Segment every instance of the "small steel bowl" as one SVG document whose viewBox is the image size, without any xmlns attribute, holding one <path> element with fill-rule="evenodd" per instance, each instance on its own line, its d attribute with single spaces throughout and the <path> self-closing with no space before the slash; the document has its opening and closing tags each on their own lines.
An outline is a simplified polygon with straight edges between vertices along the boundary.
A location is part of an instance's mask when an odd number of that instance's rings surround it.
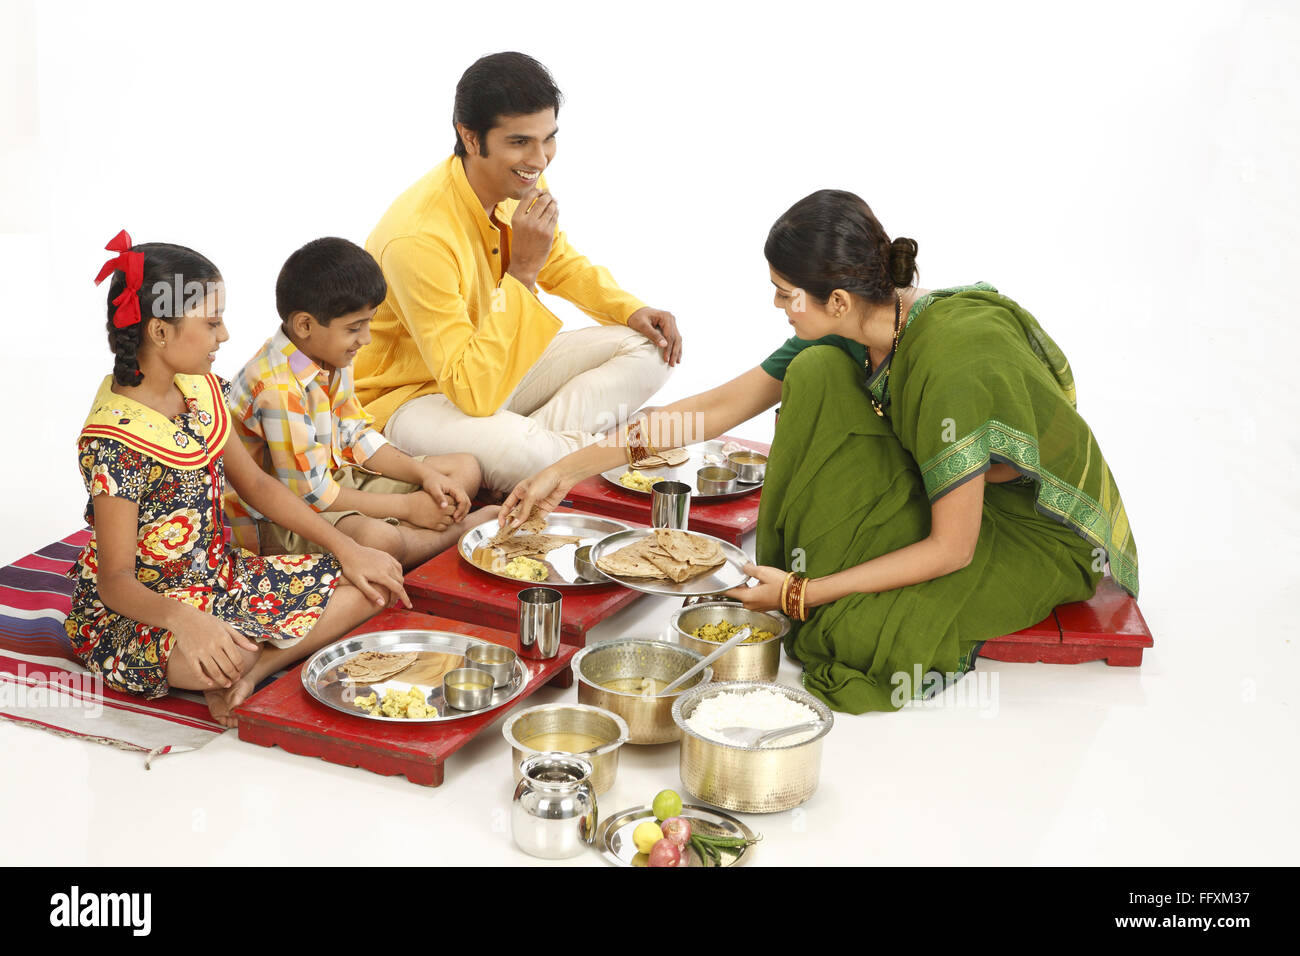
<svg viewBox="0 0 1300 956">
<path fill-rule="evenodd" d="M 764 481 L 766 465 L 768 460 L 766 455 L 747 449 L 731 453 L 728 457 L 728 465 L 737 472 L 738 479 L 741 483 L 752 484 Z"/>
<path fill-rule="evenodd" d="M 459 710 L 468 711 L 481 709 L 490 703 L 494 690 L 494 680 L 491 674 L 475 668 L 465 667 L 449 671 L 443 678 L 444 697 L 450 706 Z"/>
<path fill-rule="evenodd" d="M 492 675 L 495 687 L 503 687 L 509 684 L 514 675 L 517 654 L 510 648 L 494 644 L 475 644 L 468 649 L 465 656 L 467 667 L 487 672 Z"/>
<path fill-rule="evenodd" d="M 708 466 L 699 469 L 696 474 L 697 489 L 700 494 L 709 495 L 729 494 L 736 490 L 738 474 L 731 468 L 716 466 Z"/>
<path fill-rule="evenodd" d="M 789 810 L 811 798 L 818 785 L 823 742 L 833 725 L 833 714 L 825 704 L 802 689 L 782 685 L 753 682 L 731 682 L 698 687 L 677 698 L 672 710 L 672 717 L 681 734 L 679 765 L 682 782 L 692 795 L 708 803 L 728 810 L 751 813 L 765 813 Z M 774 691 L 811 708 L 823 722 L 822 728 L 809 739 L 785 746 L 779 740 L 761 749 L 725 743 L 701 736 L 685 725 L 698 704 L 707 697 L 728 692 L 746 692 L 760 689 Z"/>
<path fill-rule="evenodd" d="M 600 683 L 623 679 L 649 677 L 664 681 L 671 681 L 702 660 L 704 656 L 675 644 L 645 640 L 612 640 L 589 646 L 579 651 L 572 659 L 571 664 L 578 681 L 578 702 L 614 712 L 625 720 L 629 729 L 628 744 L 655 744 L 678 740 L 682 734 L 672 719 L 672 703 L 689 689 L 707 684 L 712 677 L 712 667 L 706 667 L 683 687 L 666 696 L 646 697 L 603 687 Z"/>
<path fill-rule="evenodd" d="M 547 743 L 546 736 L 559 737 L 549 743 L 563 743 L 562 735 L 571 734 L 590 736 L 604 741 L 598 746 L 578 754 L 592 765 L 592 782 L 597 794 L 602 794 L 612 787 L 617 773 L 620 747 L 628 741 L 629 727 L 622 717 L 601 708 L 579 704 L 551 703 L 522 710 L 507 718 L 502 730 L 503 736 L 512 748 L 512 766 L 516 785 L 522 778 L 521 763 L 525 758 L 543 752 L 570 752 L 561 748 L 549 747 L 544 751 L 528 746 L 523 742 L 530 740 Z"/>
<path fill-rule="evenodd" d="M 574 556 L 574 565 L 579 576 L 585 580 L 593 582 L 606 582 L 612 580 L 599 570 L 590 559 L 592 545 L 587 545 L 576 549 Z"/>
<path fill-rule="evenodd" d="M 676 610 L 670 618 L 669 633 L 681 646 L 705 656 L 717 649 L 719 643 L 694 637 L 691 632 L 703 625 L 723 622 L 773 632 L 773 637 L 760 642 L 746 642 L 736 646 L 711 664 L 715 681 L 775 681 L 779 670 L 782 640 L 791 627 L 789 619 L 780 613 L 751 610 L 731 601 L 705 600 Z"/>
</svg>

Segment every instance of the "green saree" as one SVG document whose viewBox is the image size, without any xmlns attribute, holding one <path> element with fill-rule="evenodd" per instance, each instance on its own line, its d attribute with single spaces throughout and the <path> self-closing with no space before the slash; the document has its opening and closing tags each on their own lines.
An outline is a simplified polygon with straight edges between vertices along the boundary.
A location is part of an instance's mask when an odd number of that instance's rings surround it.
<svg viewBox="0 0 1300 956">
<path fill-rule="evenodd" d="M 814 610 L 808 622 L 795 623 L 786 639 L 786 652 L 804 665 L 803 686 L 835 709 L 852 713 L 896 709 L 919 692 L 917 676 L 937 674 L 945 684 L 971 669 L 981 643 L 1041 621 L 1057 604 L 1091 598 L 1102 575 L 1092 540 L 1041 506 L 1043 462 L 1057 463 L 1054 453 L 1016 482 L 987 485 L 977 549 L 969 565 L 960 571 L 904 588 L 873 594 L 853 594 Z M 863 384 L 863 367 L 841 346 L 801 347 L 784 371 L 782 406 L 765 481 L 758 526 L 758 562 L 818 577 L 857 565 L 920 540 L 929 533 L 932 494 L 927 474 L 950 475 L 935 451 L 923 459 L 908 448 L 926 448 L 915 422 L 901 442 L 897 422 L 875 415 Z M 905 352 L 901 338 L 893 372 L 895 400 L 914 401 L 905 376 L 926 365 L 919 350 Z M 968 454 L 964 475 L 953 475 L 936 490 L 940 494 L 983 469 Z M 990 431 L 982 422 L 953 438 L 971 438 L 962 448 L 978 447 L 979 436 Z M 970 417 L 970 406 L 951 412 L 949 399 L 940 401 L 943 418 Z M 1047 355 L 1051 340 L 1042 335 L 1039 345 Z M 1023 421 L 1004 413 L 988 419 Z M 937 418 L 935 435 L 949 425 Z M 1094 467 L 1105 468 L 1094 448 Z M 908 326 L 908 337 L 925 326 Z"/>
<path fill-rule="evenodd" d="M 1076 410 L 1074 384 L 1068 361 L 1032 315 L 985 283 L 933 292 L 918 300 L 909 313 L 888 376 L 882 365 L 867 384 L 884 405 L 896 435 L 918 464 L 929 500 L 933 501 L 996 462 L 1012 465 L 1035 491 L 1035 508 L 1041 513 L 1069 527 L 1092 544 L 1098 567 L 1107 559 L 1115 581 L 1136 597 L 1138 590 L 1137 551 L 1119 491 L 1092 432 Z"/>
</svg>

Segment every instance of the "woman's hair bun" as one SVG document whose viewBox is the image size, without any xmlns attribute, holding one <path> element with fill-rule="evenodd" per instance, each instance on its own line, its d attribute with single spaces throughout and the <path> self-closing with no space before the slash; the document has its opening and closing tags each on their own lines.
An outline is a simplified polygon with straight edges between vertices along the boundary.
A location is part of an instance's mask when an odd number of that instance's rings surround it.
<svg viewBox="0 0 1300 956">
<path fill-rule="evenodd" d="M 891 280 L 895 286 L 904 287 L 912 285 L 916 276 L 916 260 L 918 249 L 918 243 L 911 238 L 899 237 L 892 240 L 890 250 L 889 267 Z"/>
</svg>

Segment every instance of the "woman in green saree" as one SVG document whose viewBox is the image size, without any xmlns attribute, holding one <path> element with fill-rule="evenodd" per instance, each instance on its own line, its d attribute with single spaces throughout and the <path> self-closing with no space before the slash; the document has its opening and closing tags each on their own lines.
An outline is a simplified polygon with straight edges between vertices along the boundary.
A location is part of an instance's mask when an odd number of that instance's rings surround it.
<svg viewBox="0 0 1300 956">
<path fill-rule="evenodd" d="M 804 666 L 803 685 L 837 711 L 895 710 L 922 690 L 916 678 L 936 673 L 946 684 L 970 669 L 982 643 L 1038 622 L 1060 603 L 1091 598 L 1107 566 L 1124 589 L 1137 594 L 1137 552 L 1117 488 L 1089 427 L 1077 413 L 1069 363 L 1030 314 L 986 284 L 932 291 L 914 287 L 916 242 L 888 237 L 865 202 L 849 192 L 822 190 L 798 202 L 771 228 L 765 248 L 778 307 L 784 309 L 796 335 L 759 366 L 721 387 L 649 413 L 642 425 L 664 448 L 680 442 L 683 421 L 701 421 L 704 433 L 688 436 L 693 442 L 718 435 L 780 401 L 781 407 L 760 506 L 756 563 L 746 569 L 759 583 L 729 593 L 752 609 L 784 609 L 794 618 L 785 649 Z M 502 510 L 521 521 L 535 505 L 549 512 L 578 480 L 617 465 L 630 450 L 608 441 L 577 451 L 517 486 Z"/>
</svg>

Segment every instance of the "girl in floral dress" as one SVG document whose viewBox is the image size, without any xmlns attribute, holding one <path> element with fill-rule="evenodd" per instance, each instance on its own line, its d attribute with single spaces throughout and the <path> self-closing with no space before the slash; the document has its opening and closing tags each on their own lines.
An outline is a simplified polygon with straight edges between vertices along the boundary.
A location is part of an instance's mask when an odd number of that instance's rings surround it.
<svg viewBox="0 0 1300 956">
<path fill-rule="evenodd" d="M 85 515 L 93 534 L 70 573 L 77 581 L 66 627 L 79 659 L 114 689 L 155 699 L 172 687 L 204 691 L 215 720 L 234 727 L 232 711 L 264 677 L 343 635 L 397 598 L 409 607 L 400 567 L 390 555 L 360 545 L 333 528 L 287 488 L 255 465 L 239 441 L 228 441 L 231 425 L 220 380 L 209 372 L 219 345 L 228 338 L 223 322 L 224 285 L 213 263 L 190 249 L 157 242 L 133 246 L 124 231 L 106 247 L 121 254 L 104 265 L 97 282 L 113 274 L 109 295 L 109 344 L 116 357 L 114 371 L 101 384 L 78 441 L 79 465 L 90 497 Z M 231 546 L 221 506 L 226 474 L 237 491 L 268 517 L 332 549 L 333 553 L 263 558 Z"/>
</svg>

